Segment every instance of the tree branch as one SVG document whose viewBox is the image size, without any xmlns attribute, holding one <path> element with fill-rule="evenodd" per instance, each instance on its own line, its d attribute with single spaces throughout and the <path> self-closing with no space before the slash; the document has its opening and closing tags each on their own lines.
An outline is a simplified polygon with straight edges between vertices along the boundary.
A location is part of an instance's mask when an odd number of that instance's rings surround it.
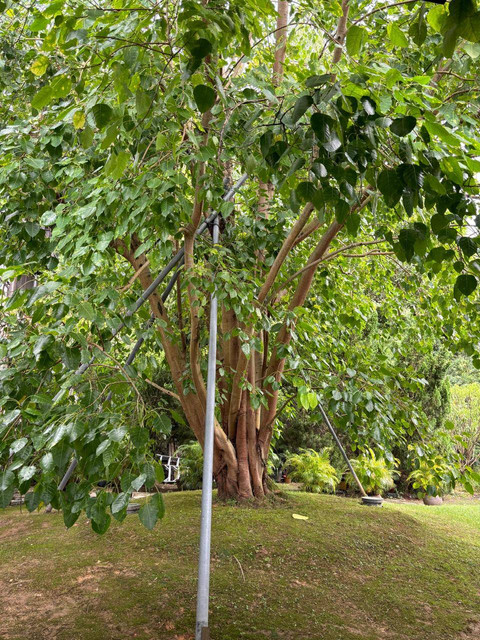
<svg viewBox="0 0 480 640">
<path fill-rule="evenodd" d="M 161 386 L 147 378 L 143 379 L 149 384 L 158 390 L 172 397 L 178 401 L 180 402 L 180 398 L 179 395 Z"/>
<path fill-rule="evenodd" d="M 349 10 L 349 0 L 342 0 L 342 15 L 339 20 L 337 28 L 335 40 L 336 40 L 337 44 L 334 50 L 332 61 L 333 64 L 337 64 L 340 60 L 342 56 L 343 51 L 343 47 L 346 35 L 347 29 L 347 25 Z"/>
</svg>

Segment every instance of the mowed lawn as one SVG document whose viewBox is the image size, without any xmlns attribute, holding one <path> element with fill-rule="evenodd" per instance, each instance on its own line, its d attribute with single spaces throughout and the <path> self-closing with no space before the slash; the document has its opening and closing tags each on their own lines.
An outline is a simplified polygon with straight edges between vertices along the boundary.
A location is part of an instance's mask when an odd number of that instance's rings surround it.
<svg viewBox="0 0 480 640">
<path fill-rule="evenodd" d="M 211 605 L 211 636 L 213 640 L 253 639 L 328 640 L 480 640 L 480 499 L 435 507 L 389 501 L 382 509 L 363 507 L 354 499 L 292 492 L 273 506 L 258 508 L 215 505 L 213 517 Z M 11 640 L 61 640 L 192 639 L 195 619 L 197 558 L 200 500 L 198 491 L 166 495 L 166 518 L 151 533 L 143 528 L 135 514 L 119 526 L 115 521 L 103 538 L 94 533 L 85 518 L 66 531 L 61 514 L 30 513 L 15 507 L 0 512 L 0 638 Z M 308 516 L 306 521 L 292 518 L 293 512 Z"/>
</svg>

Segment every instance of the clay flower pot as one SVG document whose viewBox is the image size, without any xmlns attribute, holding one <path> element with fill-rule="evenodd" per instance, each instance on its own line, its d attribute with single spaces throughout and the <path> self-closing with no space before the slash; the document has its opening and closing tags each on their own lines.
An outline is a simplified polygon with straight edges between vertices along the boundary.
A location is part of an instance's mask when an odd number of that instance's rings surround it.
<svg viewBox="0 0 480 640">
<path fill-rule="evenodd" d="M 424 504 L 430 506 L 435 506 L 443 504 L 443 498 L 440 496 L 436 496 L 424 495 L 423 500 Z"/>
</svg>

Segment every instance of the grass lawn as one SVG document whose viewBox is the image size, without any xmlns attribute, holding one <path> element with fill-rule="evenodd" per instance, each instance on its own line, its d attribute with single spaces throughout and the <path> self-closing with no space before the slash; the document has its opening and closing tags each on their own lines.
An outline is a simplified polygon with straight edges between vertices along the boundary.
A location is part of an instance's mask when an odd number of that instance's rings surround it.
<svg viewBox="0 0 480 640">
<path fill-rule="evenodd" d="M 390 501 L 381 509 L 360 506 L 357 500 L 290 492 L 281 504 L 261 509 L 216 505 L 213 514 L 211 606 L 211 635 L 213 640 L 253 639 L 327 640 L 480 640 L 480 500 L 434 507 Z M 16 507 L 0 512 L 0 638 L 10 640 L 90 640 L 161 639 L 192 640 L 194 627 L 200 495 L 197 491 L 166 495 L 166 518 L 152 533 L 144 529 L 133 514 L 121 526 L 114 522 L 103 538 L 96 535 L 85 518 L 66 531 L 60 514 L 29 513 Z M 309 516 L 307 521 L 292 519 L 292 512 Z"/>
</svg>

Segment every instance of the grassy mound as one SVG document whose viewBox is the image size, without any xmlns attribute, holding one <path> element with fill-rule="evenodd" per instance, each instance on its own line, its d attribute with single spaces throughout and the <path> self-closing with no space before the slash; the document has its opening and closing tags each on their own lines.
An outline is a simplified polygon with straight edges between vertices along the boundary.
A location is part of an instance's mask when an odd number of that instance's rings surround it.
<svg viewBox="0 0 480 640">
<path fill-rule="evenodd" d="M 354 500 L 298 493 L 290 494 L 283 505 L 261 509 L 215 505 L 213 516 L 211 607 L 211 635 L 213 640 L 257 639 L 307 640 L 478 640 L 480 636 L 480 514 L 478 501 L 430 508 L 414 504 L 388 503 L 381 509 L 362 507 Z M 85 519 L 66 531 L 60 514 L 30 514 L 17 508 L 0 512 L 0 608 L 1 612 L 0 638 L 8 640 L 91 640 L 160 639 L 192 640 L 194 627 L 200 496 L 197 491 L 166 496 L 166 519 L 151 533 L 143 528 L 134 514 L 122 525 L 114 524 L 103 538 L 95 534 Z M 309 516 L 307 521 L 292 519 L 292 512 Z"/>
</svg>

